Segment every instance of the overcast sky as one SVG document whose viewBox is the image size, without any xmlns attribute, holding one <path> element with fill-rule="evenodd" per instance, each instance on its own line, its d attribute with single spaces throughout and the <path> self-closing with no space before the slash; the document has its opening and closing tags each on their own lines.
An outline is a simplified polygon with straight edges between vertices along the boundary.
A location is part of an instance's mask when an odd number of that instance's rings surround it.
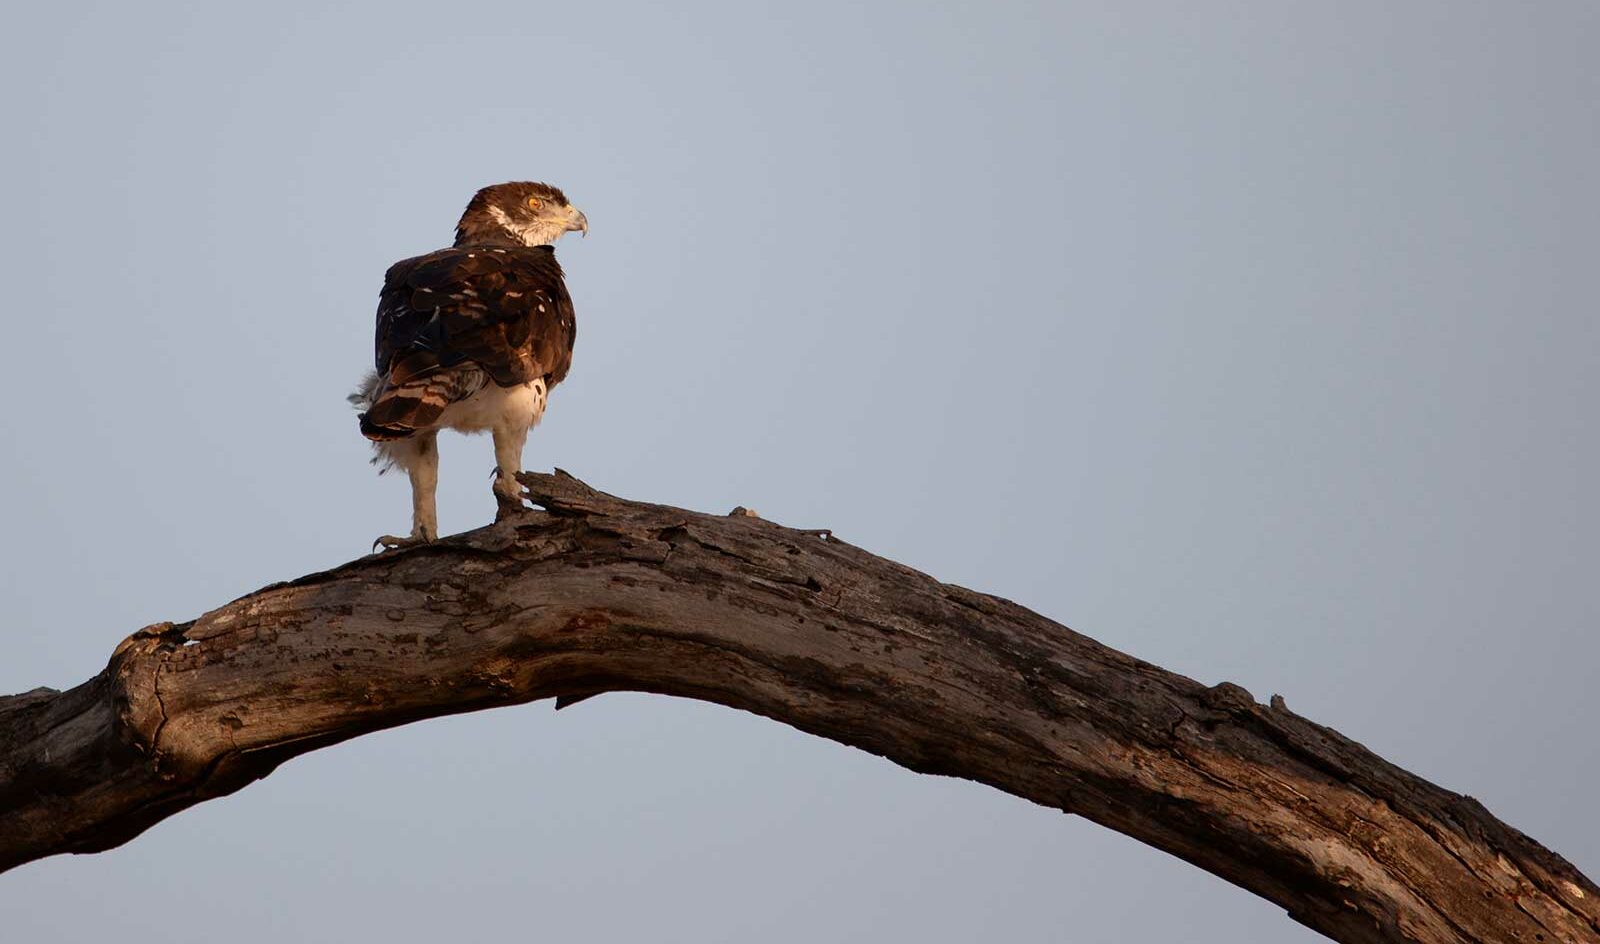
<svg viewBox="0 0 1600 944">
<path fill-rule="evenodd" d="M 1592 2 L 539 4 L 26 4 L 10 11 L 0 43 L 0 261 L 6 309 L 0 692 L 75 685 L 101 669 L 118 639 L 151 621 L 187 619 L 261 585 L 341 563 L 409 523 L 404 480 L 374 477 L 345 396 L 369 362 L 375 294 L 389 262 L 443 245 L 473 189 L 510 178 L 555 182 L 588 214 L 594 232 L 560 248 L 581 323 L 574 366 L 524 457 L 623 495 L 719 512 L 743 503 L 789 526 L 817 527 L 950 581 L 1011 598 L 1121 649 L 1208 683 L 1230 679 L 1348 734 L 1408 769 L 1464 793 L 1600 877 L 1595 718 L 1599 346 L 1594 286 L 1600 251 L 1600 7 Z M 304 757 L 237 795 L 187 811 L 113 853 L 40 861 L 0 877 L 0 937 L 13 942 L 557 941 L 1280 942 L 1316 939 L 1265 902 L 1118 834 L 970 783 L 926 777 L 750 715 L 661 697 L 611 695 L 555 715 L 547 703 L 416 724 Z M 440 526 L 451 533 L 490 519 L 489 443 L 457 438 L 444 445 Z"/>
</svg>

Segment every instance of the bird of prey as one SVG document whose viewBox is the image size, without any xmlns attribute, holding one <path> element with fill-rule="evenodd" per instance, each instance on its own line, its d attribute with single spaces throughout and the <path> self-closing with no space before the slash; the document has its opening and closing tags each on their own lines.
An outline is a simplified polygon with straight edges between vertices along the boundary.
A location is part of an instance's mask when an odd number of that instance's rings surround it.
<svg viewBox="0 0 1600 944">
<path fill-rule="evenodd" d="M 511 182 L 483 188 L 473 197 L 459 221 L 454 246 L 398 262 L 387 271 L 376 314 L 375 367 L 351 400 L 361 411 L 360 430 L 373 443 L 380 472 L 396 466 L 407 472 L 413 492 L 413 525 L 409 537 L 382 536 L 373 543 L 391 549 L 434 541 L 438 536 L 435 500 L 438 470 L 437 433 L 443 429 L 492 434 L 496 463 L 493 490 L 498 505 L 497 520 L 522 508 L 521 488 L 515 477 L 528 431 L 541 419 L 550 393 L 568 374 L 575 337 L 575 313 L 552 247 L 565 232 L 588 231 L 587 219 L 558 188 L 542 183 Z"/>
</svg>

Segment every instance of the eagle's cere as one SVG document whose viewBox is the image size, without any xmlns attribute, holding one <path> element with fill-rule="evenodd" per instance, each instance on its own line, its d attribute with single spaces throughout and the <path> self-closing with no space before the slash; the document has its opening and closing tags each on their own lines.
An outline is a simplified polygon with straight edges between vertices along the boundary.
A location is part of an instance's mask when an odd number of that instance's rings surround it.
<svg viewBox="0 0 1600 944">
<path fill-rule="evenodd" d="M 375 370 L 352 399 L 361 410 L 360 429 L 378 451 L 374 462 L 406 470 L 413 490 L 413 527 L 409 537 L 382 536 L 375 542 L 391 549 L 436 539 L 437 434 L 440 429 L 492 433 L 496 462 L 494 489 L 501 517 L 523 507 L 516 478 L 527 433 L 542 417 L 550 393 L 568 373 L 575 336 L 575 315 L 552 245 L 566 232 L 588 230 L 587 218 L 556 188 L 542 183 L 512 182 L 483 188 L 473 197 L 457 225 L 454 247 L 398 262 L 388 270 L 377 310 Z"/>
</svg>

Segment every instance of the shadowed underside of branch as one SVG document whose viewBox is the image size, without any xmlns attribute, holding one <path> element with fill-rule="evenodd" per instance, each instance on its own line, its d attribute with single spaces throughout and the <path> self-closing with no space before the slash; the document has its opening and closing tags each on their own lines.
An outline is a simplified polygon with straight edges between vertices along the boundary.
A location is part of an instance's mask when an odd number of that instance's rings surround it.
<svg viewBox="0 0 1600 944">
<path fill-rule="evenodd" d="M 193 804 L 238 790 L 296 755 L 418 719 L 542 699 L 627 690 L 691 697 L 747 710 L 885 757 L 915 771 L 965 777 L 1102 824 L 1189 861 L 1285 908 L 1292 917 L 1336 940 L 1351 942 L 1600 942 L 1600 889 L 1560 857 L 1496 819 L 1479 804 L 1398 769 L 1340 734 L 1226 683 L 1209 687 L 1115 651 L 1010 602 L 946 584 L 832 538 L 745 516 L 716 516 L 613 498 L 560 473 L 520 476 L 541 511 L 421 548 L 375 556 L 259 591 L 187 623 L 150 626 L 120 643 L 103 673 L 74 689 L 0 697 L 0 870 L 56 853 L 104 851 Z"/>
</svg>

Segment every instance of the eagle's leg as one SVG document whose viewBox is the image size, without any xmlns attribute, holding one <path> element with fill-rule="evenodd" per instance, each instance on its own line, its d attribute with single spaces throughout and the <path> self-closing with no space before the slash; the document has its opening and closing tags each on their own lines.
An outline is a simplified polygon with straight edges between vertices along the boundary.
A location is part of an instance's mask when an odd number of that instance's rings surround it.
<svg viewBox="0 0 1600 944">
<path fill-rule="evenodd" d="M 437 432 L 427 431 L 392 445 L 388 451 L 395 463 L 406 470 L 412 489 L 413 513 L 413 528 L 409 537 L 381 536 L 373 543 L 391 549 L 412 546 L 431 542 L 437 539 L 436 491 L 438 478 Z"/>
<path fill-rule="evenodd" d="M 517 425 L 496 426 L 492 431 L 497 465 L 495 471 L 493 490 L 497 504 L 496 522 L 528 510 L 522 498 L 523 488 L 515 477 L 521 466 L 521 459 L 529 427 Z"/>
</svg>

